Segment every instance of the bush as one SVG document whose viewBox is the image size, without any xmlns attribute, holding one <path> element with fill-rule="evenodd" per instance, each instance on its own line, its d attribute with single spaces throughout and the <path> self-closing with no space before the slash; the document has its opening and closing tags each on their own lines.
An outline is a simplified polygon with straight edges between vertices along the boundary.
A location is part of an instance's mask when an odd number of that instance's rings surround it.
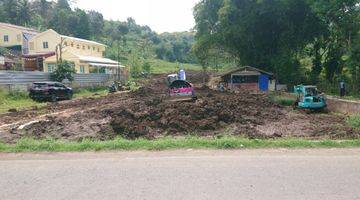
<svg viewBox="0 0 360 200">
<path fill-rule="evenodd" d="M 151 70 L 151 66 L 149 62 L 144 62 L 142 66 L 142 71 L 146 73 L 146 74 L 150 74 Z"/>
<path fill-rule="evenodd" d="M 70 81 L 74 81 L 73 74 L 77 72 L 76 71 L 73 63 L 66 61 L 61 62 L 63 63 L 58 64 L 56 69 L 51 75 L 51 79 L 54 81 L 62 82 L 63 80 L 67 79 Z"/>
<path fill-rule="evenodd" d="M 136 82 L 132 81 L 128 81 L 125 85 L 126 88 L 131 91 L 137 91 L 140 87 Z"/>
</svg>

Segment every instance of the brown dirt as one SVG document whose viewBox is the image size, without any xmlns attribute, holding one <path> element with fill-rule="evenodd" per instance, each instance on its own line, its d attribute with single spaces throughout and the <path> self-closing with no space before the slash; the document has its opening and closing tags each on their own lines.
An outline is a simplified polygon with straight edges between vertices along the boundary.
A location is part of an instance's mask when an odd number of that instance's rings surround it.
<svg viewBox="0 0 360 200">
<path fill-rule="evenodd" d="M 204 136 L 211 136 L 227 134 L 234 135 L 242 135 L 252 138 L 294 137 L 325 138 L 343 139 L 348 138 L 360 138 L 360 132 L 347 126 L 345 122 L 345 116 L 329 114 L 307 114 L 296 111 L 271 103 L 265 94 L 254 94 L 244 91 L 237 93 L 221 93 L 199 85 L 203 80 L 201 73 L 191 73 L 188 78 L 196 87 L 196 91 L 199 99 L 196 103 L 188 102 L 170 102 L 166 96 L 165 75 L 157 75 L 147 80 L 142 82 L 143 87 L 136 92 L 112 94 L 101 98 L 89 98 L 50 104 L 44 108 L 0 115 L 0 141 L 13 142 L 24 136 L 30 136 L 38 138 L 53 138 L 78 141 L 85 138 L 106 140 L 121 136 L 132 139 L 142 137 L 151 139 L 168 135 L 179 136 L 193 134 Z"/>
</svg>

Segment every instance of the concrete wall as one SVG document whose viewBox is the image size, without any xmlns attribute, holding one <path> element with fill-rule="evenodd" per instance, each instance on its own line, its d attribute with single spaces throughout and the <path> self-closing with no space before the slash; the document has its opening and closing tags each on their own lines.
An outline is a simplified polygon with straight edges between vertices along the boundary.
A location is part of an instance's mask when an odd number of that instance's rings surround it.
<svg viewBox="0 0 360 200">
<path fill-rule="evenodd" d="M 344 100 L 332 97 L 328 97 L 327 100 L 328 107 L 330 111 L 343 113 L 346 114 L 360 114 L 360 102 L 358 101 L 356 101 Z"/>
</svg>

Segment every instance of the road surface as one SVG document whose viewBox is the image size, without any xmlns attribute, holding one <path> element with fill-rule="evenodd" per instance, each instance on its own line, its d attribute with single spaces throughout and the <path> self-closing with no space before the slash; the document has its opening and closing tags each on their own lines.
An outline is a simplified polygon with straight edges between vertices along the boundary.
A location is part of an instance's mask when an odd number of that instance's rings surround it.
<svg viewBox="0 0 360 200">
<path fill-rule="evenodd" d="M 244 150 L 232 151 L 186 150 L 155 152 L 142 151 L 138 152 L 81 153 L 43 154 L 0 154 L 0 199 L 5 200 L 32 199 L 37 200 L 62 199 L 67 200 L 72 199 L 129 199 L 133 200 L 142 199 L 166 200 L 189 199 L 200 200 L 205 199 L 224 200 L 228 199 L 265 200 L 269 199 L 316 200 L 323 199 L 356 200 L 360 199 L 360 149 L 296 150 L 279 150 Z"/>
</svg>

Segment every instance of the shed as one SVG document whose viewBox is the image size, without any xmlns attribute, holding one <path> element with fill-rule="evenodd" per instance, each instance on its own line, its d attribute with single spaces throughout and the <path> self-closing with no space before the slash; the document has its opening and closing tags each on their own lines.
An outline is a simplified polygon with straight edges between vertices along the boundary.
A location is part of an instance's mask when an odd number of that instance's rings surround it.
<svg viewBox="0 0 360 200">
<path fill-rule="evenodd" d="M 244 66 L 221 74 L 220 76 L 222 81 L 227 89 L 235 90 L 238 89 L 245 89 L 265 92 L 270 90 L 274 90 L 275 88 L 274 74 L 269 72 L 264 71 L 259 69 L 248 66 Z"/>
</svg>

